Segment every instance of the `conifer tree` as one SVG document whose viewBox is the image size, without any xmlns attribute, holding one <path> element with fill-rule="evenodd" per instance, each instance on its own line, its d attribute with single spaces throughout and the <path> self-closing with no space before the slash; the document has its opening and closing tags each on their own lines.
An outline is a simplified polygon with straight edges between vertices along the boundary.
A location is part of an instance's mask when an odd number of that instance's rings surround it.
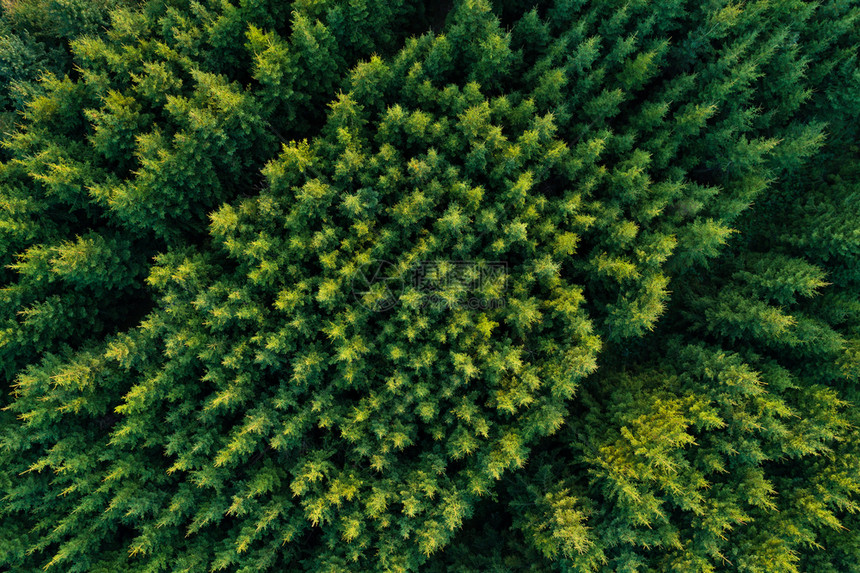
<svg viewBox="0 0 860 573">
<path fill-rule="evenodd" d="M 114 572 L 119 571 L 431 571 L 853 571 L 859 562 L 860 426 L 860 222 L 858 150 L 860 7 L 841 0 L 728 3 L 557 0 L 542 2 L 459 0 L 451 5 L 371 0 L 295 2 L 153 0 L 145 3 L 24 0 L 4 5 L 0 26 L 0 96 L 5 132 L 0 168 L 0 369 L 8 388 L 0 412 L 0 566 L 16 571 Z"/>
</svg>

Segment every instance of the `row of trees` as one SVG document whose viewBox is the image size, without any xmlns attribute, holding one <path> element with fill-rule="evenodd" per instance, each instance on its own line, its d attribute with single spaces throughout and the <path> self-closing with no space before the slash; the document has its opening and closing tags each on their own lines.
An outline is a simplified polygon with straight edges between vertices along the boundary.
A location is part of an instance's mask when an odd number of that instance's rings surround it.
<svg viewBox="0 0 860 573">
<path fill-rule="evenodd" d="M 854 571 L 860 561 L 857 379 L 860 372 L 860 220 L 858 150 L 858 6 L 851 2 L 590 2 L 569 0 L 539 3 L 458 1 L 448 10 L 406 2 L 205 2 L 85 3 L 25 0 L 4 5 L 0 54 L 5 136 L 0 167 L 0 362 L 8 389 L 0 416 L 0 563 L 14 570 L 112 571 Z M 472 287 L 441 279 L 419 289 L 406 278 L 428 260 L 442 279 L 463 261 Z M 359 294 L 353 286 L 379 260 L 388 264 Z M 477 309 L 462 303 L 473 296 L 505 303 Z M 479 276 L 481 268 L 503 261 L 504 271 Z"/>
</svg>

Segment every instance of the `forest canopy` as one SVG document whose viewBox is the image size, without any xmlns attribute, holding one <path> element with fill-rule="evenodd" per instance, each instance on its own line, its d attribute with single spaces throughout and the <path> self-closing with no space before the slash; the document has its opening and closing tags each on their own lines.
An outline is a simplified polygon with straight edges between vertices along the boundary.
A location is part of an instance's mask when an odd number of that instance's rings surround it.
<svg viewBox="0 0 860 573">
<path fill-rule="evenodd" d="M 860 3 L 853 0 L 601 0 L 458 0 L 449 3 L 402 0 L 2 0 L 0 15 L 0 569 L 19 572 L 516 572 L 860 572 Z"/>
</svg>

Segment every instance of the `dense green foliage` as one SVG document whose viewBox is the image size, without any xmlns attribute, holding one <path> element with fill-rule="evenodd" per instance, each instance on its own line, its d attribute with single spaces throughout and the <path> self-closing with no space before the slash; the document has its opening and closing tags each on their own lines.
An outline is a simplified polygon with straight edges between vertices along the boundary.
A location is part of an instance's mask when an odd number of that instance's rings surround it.
<svg viewBox="0 0 860 573">
<path fill-rule="evenodd" d="M 237 571 L 405 571 L 860 572 L 860 216 L 860 5 L 852 0 L 622 1 L 557 0 L 546 2 L 459 0 L 451 5 L 385 0 L 150 0 L 6 0 L 0 21 L 0 384 L 0 568 L 78 572 Z"/>
</svg>

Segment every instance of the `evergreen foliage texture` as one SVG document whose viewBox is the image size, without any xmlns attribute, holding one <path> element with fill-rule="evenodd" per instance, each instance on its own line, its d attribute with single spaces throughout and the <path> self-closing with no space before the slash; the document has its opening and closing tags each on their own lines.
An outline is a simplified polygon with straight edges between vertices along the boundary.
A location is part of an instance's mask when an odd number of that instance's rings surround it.
<svg viewBox="0 0 860 573">
<path fill-rule="evenodd" d="M 860 573 L 860 5 L 856 0 L 492 0 L 2 0 L 0 20 L 0 569 L 19 572 L 505 572 Z"/>
</svg>

